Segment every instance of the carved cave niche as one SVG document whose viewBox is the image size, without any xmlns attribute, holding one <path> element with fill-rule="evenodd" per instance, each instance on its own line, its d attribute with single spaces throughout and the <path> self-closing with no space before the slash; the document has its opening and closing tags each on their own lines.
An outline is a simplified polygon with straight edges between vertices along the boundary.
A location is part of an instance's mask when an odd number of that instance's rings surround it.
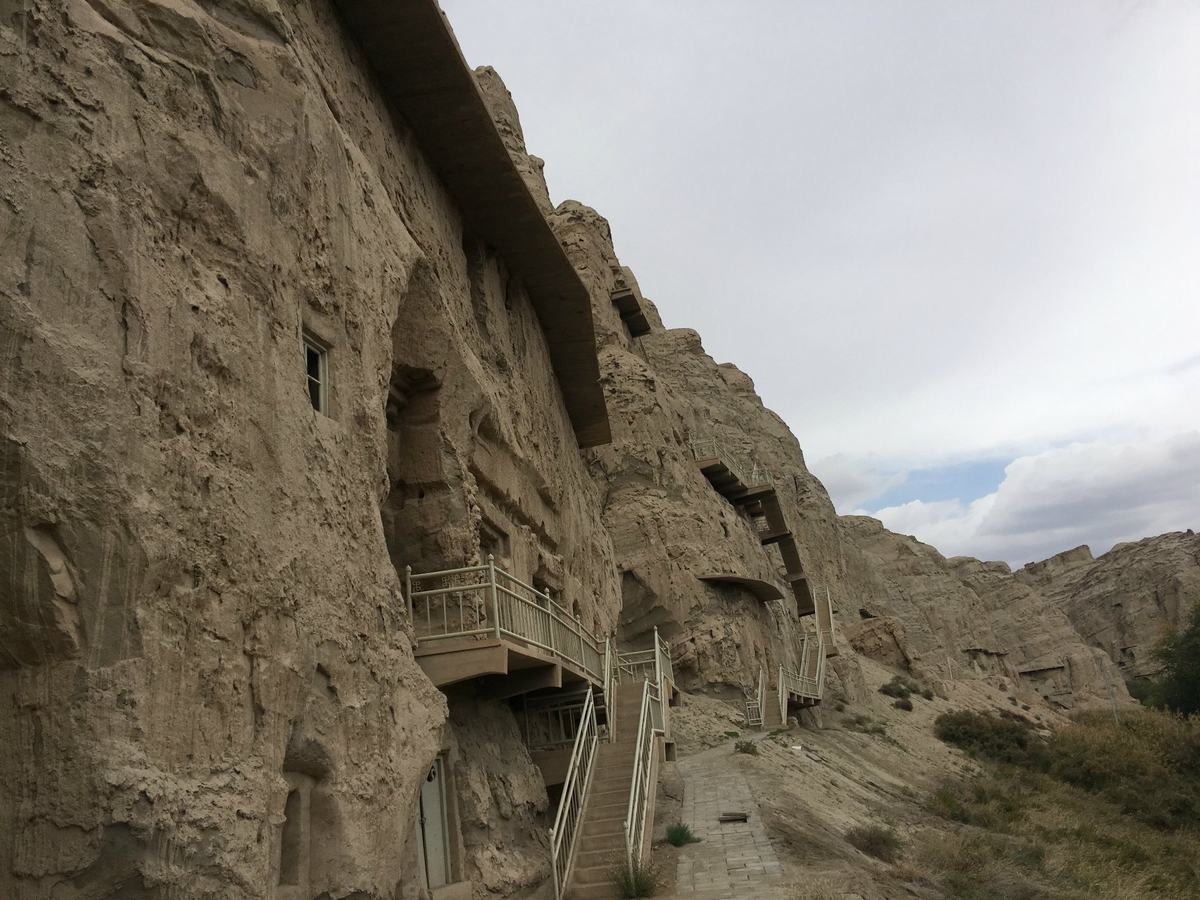
<svg viewBox="0 0 1200 900">
<path fill-rule="evenodd" d="M 384 402 L 386 427 L 386 465 L 389 489 L 381 507 L 383 531 L 391 560 L 399 571 L 409 564 L 417 571 L 443 567 L 434 539 L 437 525 L 452 515 L 445 507 L 450 501 L 442 447 L 443 393 L 438 369 L 450 361 L 436 358 L 443 343 L 418 324 L 443 320 L 431 276 L 423 268 L 413 273 L 392 330 L 392 363 Z"/>
</svg>

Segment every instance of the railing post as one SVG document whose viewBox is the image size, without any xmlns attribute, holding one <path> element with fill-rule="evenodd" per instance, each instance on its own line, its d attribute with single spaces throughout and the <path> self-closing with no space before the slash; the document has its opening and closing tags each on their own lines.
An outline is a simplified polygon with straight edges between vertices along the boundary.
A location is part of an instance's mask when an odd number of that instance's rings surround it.
<svg viewBox="0 0 1200 900">
<path fill-rule="evenodd" d="M 663 685 L 658 632 L 657 626 L 653 628 L 654 644 L 655 682 L 661 694 L 662 686 Z"/>
<path fill-rule="evenodd" d="M 417 646 L 419 642 L 417 635 L 414 612 L 414 607 L 412 593 L 412 569 L 411 565 L 406 565 L 405 570 L 405 592 L 409 616 L 409 623 L 413 630 L 413 647 Z"/>
<path fill-rule="evenodd" d="M 489 553 L 488 558 L 488 562 L 489 582 L 493 616 L 494 620 L 494 632 L 497 640 L 499 640 L 501 635 L 501 626 L 498 602 L 498 591 L 494 555 Z"/>
</svg>

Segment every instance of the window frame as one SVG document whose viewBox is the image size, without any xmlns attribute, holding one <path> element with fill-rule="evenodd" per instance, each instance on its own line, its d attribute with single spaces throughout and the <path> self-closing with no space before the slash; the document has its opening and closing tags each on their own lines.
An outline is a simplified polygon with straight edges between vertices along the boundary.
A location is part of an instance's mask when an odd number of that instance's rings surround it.
<svg viewBox="0 0 1200 900">
<path fill-rule="evenodd" d="M 328 416 L 330 415 L 330 346 L 310 330 L 302 329 L 302 344 L 306 395 L 314 412 Z M 313 376 L 309 372 L 309 351 L 316 352 L 318 360 L 318 374 L 315 380 L 318 390 L 317 404 L 313 404 L 312 391 Z"/>
</svg>

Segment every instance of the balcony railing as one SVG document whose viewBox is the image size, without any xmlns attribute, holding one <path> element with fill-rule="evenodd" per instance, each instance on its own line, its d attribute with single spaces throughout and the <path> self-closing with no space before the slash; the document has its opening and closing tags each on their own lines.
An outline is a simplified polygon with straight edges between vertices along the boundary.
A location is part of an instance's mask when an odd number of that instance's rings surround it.
<svg viewBox="0 0 1200 900">
<path fill-rule="evenodd" d="M 740 483 L 747 487 L 772 483 L 772 474 L 767 468 L 741 452 L 721 443 L 718 439 L 710 437 L 691 441 L 691 447 L 694 458 L 698 460 L 711 459 L 718 459 Z"/>
<path fill-rule="evenodd" d="M 581 620 L 554 601 L 550 596 L 495 566 L 494 559 L 490 555 L 487 564 L 418 574 L 406 567 L 406 596 L 418 646 L 454 638 L 495 636 L 515 638 L 552 655 L 580 672 L 596 684 L 603 684 L 606 643 L 584 626 Z"/>
<path fill-rule="evenodd" d="M 565 699 L 556 696 L 532 702 L 527 699 L 522 706 L 523 726 L 526 746 L 532 751 L 546 751 L 562 749 L 571 745 L 576 739 L 581 726 L 589 714 L 586 707 L 586 698 L 576 694 Z"/>
<path fill-rule="evenodd" d="M 789 695 L 802 699 L 815 700 L 822 699 L 826 663 L 824 637 L 820 631 L 805 633 L 800 646 L 800 669 L 794 672 L 783 666 L 779 668 L 778 697 L 782 721 L 787 721 L 787 703 Z"/>
</svg>

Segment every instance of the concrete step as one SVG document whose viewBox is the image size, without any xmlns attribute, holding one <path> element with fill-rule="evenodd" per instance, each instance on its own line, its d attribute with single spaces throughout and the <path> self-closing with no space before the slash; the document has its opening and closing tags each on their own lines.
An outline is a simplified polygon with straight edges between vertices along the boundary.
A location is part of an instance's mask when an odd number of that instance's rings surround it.
<svg viewBox="0 0 1200 900">
<path fill-rule="evenodd" d="M 614 833 L 591 836 L 586 840 L 586 851 L 585 844 L 580 844 L 576 855 L 586 852 L 592 852 L 608 854 L 625 854 L 625 841 L 623 827 L 620 831 Z"/>
<path fill-rule="evenodd" d="M 572 888 L 568 896 L 570 900 L 617 900 L 618 895 L 614 886 L 610 884 L 591 884 Z"/>
<path fill-rule="evenodd" d="M 580 866 L 577 862 L 573 884 L 579 887 L 584 887 L 590 885 L 602 885 L 611 887 L 614 863 L 605 861 L 598 864 L 587 866 Z M 619 854 L 616 863 L 620 862 Z"/>
<path fill-rule="evenodd" d="M 589 800 L 588 809 L 588 815 L 601 819 L 616 817 L 624 817 L 628 809 L 628 795 L 622 798 L 617 798 L 604 803 L 598 803 Z"/>
<path fill-rule="evenodd" d="M 577 851 L 575 862 L 575 868 L 580 869 L 594 867 L 605 867 L 610 870 L 615 867 L 624 863 L 625 859 L 625 847 L 623 840 L 614 846 Z"/>
<path fill-rule="evenodd" d="M 611 782 L 607 784 L 594 780 L 591 788 L 590 797 L 590 802 L 605 802 L 616 798 L 622 795 L 627 796 L 629 791 L 629 787 L 631 783 L 631 779 L 622 786 L 616 785 Z"/>
<path fill-rule="evenodd" d="M 620 815 L 597 817 L 587 816 L 581 832 L 587 838 L 610 835 L 615 833 L 624 835 L 624 813 Z"/>
</svg>

